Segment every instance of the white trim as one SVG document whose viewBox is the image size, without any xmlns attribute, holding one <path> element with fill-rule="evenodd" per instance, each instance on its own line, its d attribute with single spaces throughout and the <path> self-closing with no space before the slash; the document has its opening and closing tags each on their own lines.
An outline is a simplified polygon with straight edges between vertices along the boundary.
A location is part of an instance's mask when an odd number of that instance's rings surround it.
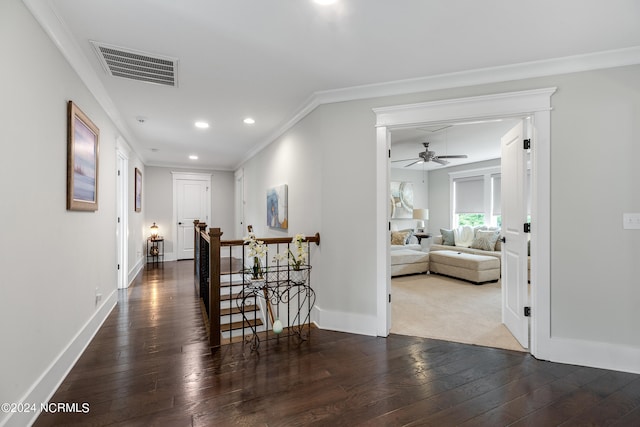
<svg viewBox="0 0 640 427">
<path fill-rule="evenodd" d="M 552 354 L 550 338 L 550 211 L 550 126 L 551 95 L 558 89 L 554 87 L 535 90 L 515 92 L 388 107 L 374 109 L 378 130 L 376 144 L 377 156 L 380 156 L 382 128 L 388 140 L 388 130 L 412 125 L 461 120 L 474 120 L 483 118 L 532 115 L 537 132 L 534 136 L 534 144 L 532 148 L 532 218 L 535 222 L 532 232 L 532 280 L 537 285 L 532 287 L 531 352 L 534 356 L 544 358 L 544 354 Z M 384 268 L 378 267 L 377 274 L 378 324 L 386 324 L 388 310 L 382 308 L 380 298 L 388 290 L 389 272 L 390 268 L 387 262 L 381 263 L 380 256 L 385 250 L 381 245 L 389 246 L 386 229 L 378 226 L 376 233 L 378 263 L 384 265 Z M 388 181 L 376 179 L 376 200 L 377 212 L 387 205 L 389 186 Z M 376 163 L 376 175 L 386 176 L 388 165 L 388 158 L 386 164 Z"/>
<path fill-rule="evenodd" d="M 128 286 L 130 286 L 133 282 L 142 269 L 144 268 L 145 264 L 145 256 L 141 256 L 131 270 L 128 273 Z"/>
<path fill-rule="evenodd" d="M 117 198 L 116 202 L 117 208 L 117 216 L 121 219 L 116 225 L 116 240 L 119 269 L 117 272 L 118 278 L 118 288 L 125 288 L 129 286 L 128 275 L 128 258 L 129 254 L 128 247 L 128 234 L 129 218 L 128 201 L 129 197 L 128 184 L 128 172 L 129 162 L 127 154 L 120 148 L 127 145 L 126 143 L 121 144 L 122 140 L 121 137 L 116 137 L 116 171 L 120 173 L 116 180 L 116 188 Z"/>
<path fill-rule="evenodd" d="M 337 102 L 422 92 L 494 83 L 563 74 L 631 65 L 640 63 L 640 46 L 633 47 L 536 61 L 526 62 L 502 66 L 483 68 L 424 77 L 351 87 L 339 89 L 315 92 L 312 100 L 318 105 Z"/>
<path fill-rule="evenodd" d="M 22 398 L 17 402 L 29 402 L 38 405 L 49 401 L 92 340 L 117 303 L 117 290 L 113 290 L 93 315 L 83 326 L 58 356 L 32 385 Z M 23 426 L 32 425 L 41 412 L 21 412 L 11 413 L 4 420 L 0 419 L 0 426 Z"/>
<path fill-rule="evenodd" d="M 622 345 L 565 338 L 552 338 L 548 340 L 545 357 L 537 356 L 538 358 L 561 363 L 573 364 L 603 369 L 613 370 L 640 374 L 640 366 L 638 362 L 640 359 L 640 348 Z"/>
<path fill-rule="evenodd" d="M 302 119 L 320 105 L 354 100 L 422 92 L 539 77 L 640 64 L 640 45 L 627 48 L 500 66 L 387 82 L 314 92 L 309 97 L 284 124 L 253 149 L 231 170 L 235 170 L 290 129 Z M 132 134 L 89 61 L 84 55 L 60 17 L 56 14 L 52 2 L 37 0 L 22 0 L 43 29 L 68 61 L 120 131 L 125 135 L 128 140 L 133 141 Z M 146 165 L 147 162 L 138 146 L 133 148 Z M 157 164 L 147 164 L 152 167 Z"/>
<path fill-rule="evenodd" d="M 437 90 L 471 86 L 578 72 L 640 64 L 640 46 L 551 59 L 494 67 L 402 80 L 323 91 L 314 92 L 288 121 L 245 156 L 234 169 L 239 167 L 290 129 L 303 118 L 320 105 L 348 101 L 431 91 Z"/>
<path fill-rule="evenodd" d="M 377 335 L 385 337 L 389 335 L 391 324 L 391 307 L 388 301 L 391 290 L 391 278 L 389 272 L 391 268 L 390 243 L 390 219 L 391 215 L 389 202 L 390 196 L 390 165 L 389 161 L 390 139 L 389 131 L 384 127 L 379 127 L 376 131 L 376 189 L 384 188 L 384 203 L 376 203 L 375 214 L 376 230 L 384 230 L 376 233 L 376 277 L 385 279 L 384 283 L 380 283 L 376 290 L 377 298 L 377 316 L 376 327 Z"/>
<path fill-rule="evenodd" d="M 78 45 L 64 22 L 56 12 L 51 1 L 35 0 L 22 0 L 25 5 L 49 37 L 84 83 L 113 122 L 116 127 L 128 141 L 135 141 L 132 134 L 103 84 L 88 60 Z M 134 147 L 136 153 L 144 162 L 143 151 L 138 147 Z"/>
<path fill-rule="evenodd" d="M 426 123 L 424 118 L 428 116 L 428 123 L 433 123 L 459 121 L 465 121 L 473 117 L 479 120 L 509 117 L 526 115 L 534 111 L 547 111 L 551 109 L 549 98 L 551 94 L 555 92 L 557 87 L 540 89 L 463 98 L 378 108 L 373 109 L 377 117 L 376 125 L 399 127 Z"/>
<path fill-rule="evenodd" d="M 376 336 L 376 324 L 377 320 L 375 316 L 346 312 L 330 311 L 324 310 L 316 305 L 313 309 L 313 315 L 316 325 L 321 329 L 350 333 L 371 336 Z"/>
</svg>

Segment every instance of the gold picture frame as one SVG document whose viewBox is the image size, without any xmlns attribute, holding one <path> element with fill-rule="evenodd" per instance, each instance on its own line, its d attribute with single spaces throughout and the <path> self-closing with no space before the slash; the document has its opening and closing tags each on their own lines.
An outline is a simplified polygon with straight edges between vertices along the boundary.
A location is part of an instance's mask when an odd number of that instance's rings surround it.
<svg viewBox="0 0 640 427">
<path fill-rule="evenodd" d="M 98 203 L 99 149 L 99 128 L 70 100 L 68 106 L 68 145 L 67 168 L 67 210 L 88 211 L 98 211 Z"/>
</svg>

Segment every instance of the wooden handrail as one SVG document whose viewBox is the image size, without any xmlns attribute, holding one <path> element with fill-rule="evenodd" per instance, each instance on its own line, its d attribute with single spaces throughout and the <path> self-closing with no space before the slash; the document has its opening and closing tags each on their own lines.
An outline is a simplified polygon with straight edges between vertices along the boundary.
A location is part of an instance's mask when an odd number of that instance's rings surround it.
<svg viewBox="0 0 640 427">
<path fill-rule="evenodd" d="M 245 240 L 220 240 L 223 233 L 220 228 L 209 228 L 207 233 L 207 223 L 194 220 L 194 269 L 200 285 L 200 296 L 205 298 L 208 289 L 208 314 L 209 344 L 212 350 L 218 349 L 221 345 L 220 321 L 221 313 L 220 305 L 221 299 L 220 291 L 222 270 L 221 265 L 221 247 L 244 246 Z M 282 237 L 280 238 L 260 238 L 265 244 L 292 244 L 292 237 Z M 302 241 L 320 244 L 320 234 L 316 232 L 315 236 L 308 236 Z M 205 247 L 203 240 L 207 243 Z"/>
<path fill-rule="evenodd" d="M 259 238 L 258 240 L 264 241 L 265 244 L 284 244 L 292 242 L 292 237 L 285 237 L 281 238 Z M 244 244 L 244 240 L 222 240 L 221 243 L 222 246 L 241 246 Z M 320 242 L 320 235 L 321 234 L 317 233 L 313 236 L 306 236 L 304 242 L 308 242 L 315 243 L 319 246 Z"/>
</svg>

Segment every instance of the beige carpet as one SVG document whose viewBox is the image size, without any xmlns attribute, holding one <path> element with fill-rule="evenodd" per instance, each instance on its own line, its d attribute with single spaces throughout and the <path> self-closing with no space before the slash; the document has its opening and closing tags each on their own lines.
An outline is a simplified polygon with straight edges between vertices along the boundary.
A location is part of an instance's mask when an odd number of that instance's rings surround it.
<svg viewBox="0 0 640 427">
<path fill-rule="evenodd" d="M 420 274 L 407 276 L 393 277 L 392 282 L 392 333 L 429 338 L 521 351 L 525 351 L 501 322 L 501 292 L 500 283 L 489 283 L 479 286 L 466 282 L 434 274 Z"/>
</svg>

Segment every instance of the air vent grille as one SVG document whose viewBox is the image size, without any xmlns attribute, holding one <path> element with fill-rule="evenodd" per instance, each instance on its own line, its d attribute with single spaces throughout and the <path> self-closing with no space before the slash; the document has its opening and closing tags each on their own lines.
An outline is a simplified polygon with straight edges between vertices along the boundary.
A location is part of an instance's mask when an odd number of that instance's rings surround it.
<svg viewBox="0 0 640 427">
<path fill-rule="evenodd" d="M 147 53 L 108 45 L 96 42 L 91 42 L 106 72 L 112 76 L 136 80 L 156 84 L 171 86 L 177 86 L 177 59 Z"/>
</svg>

